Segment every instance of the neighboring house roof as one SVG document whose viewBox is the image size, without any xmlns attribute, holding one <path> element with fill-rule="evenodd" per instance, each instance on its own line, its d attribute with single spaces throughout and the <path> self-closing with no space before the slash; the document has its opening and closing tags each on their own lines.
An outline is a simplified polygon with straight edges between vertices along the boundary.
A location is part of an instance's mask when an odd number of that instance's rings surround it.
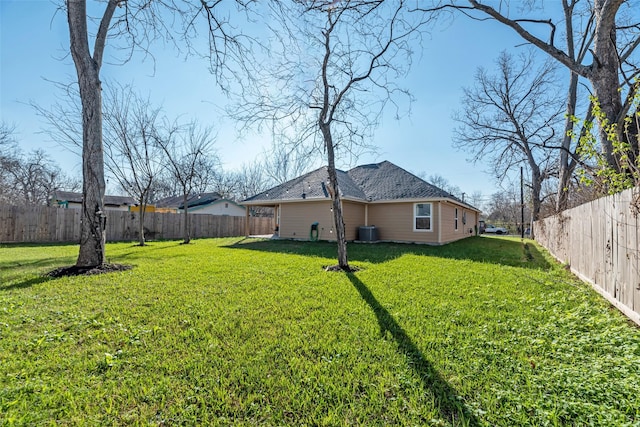
<svg viewBox="0 0 640 427">
<path fill-rule="evenodd" d="M 64 191 L 55 191 L 53 195 L 53 200 L 58 203 L 67 202 L 78 203 L 82 203 L 83 198 L 83 194 L 79 193 Z M 104 204 L 107 206 L 132 206 L 136 204 L 136 200 L 131 197 L 125 196 L 116 196 L 104 195 Z"/>
<path fill-rule="evenodd" d="M 236 204 L 235 202 L 224 198 L 217 192 L 211 192 L 209 193 L 199 193 L 188 196 L 187 203 L 188 208 L 193 208 L 212 204 L 221 201 L 225 201 Z M 173 196 L 158 200 L 155 204 L 157 208 L 163 208 L 184 209 L 183 196 Z"/>
<path fill-rule="evenodd" d="M 358 166 L 346 172 L 338 170 L 337 175 L 341 197 L 368 202 L 427 199 L 449 199 L 476 209 L 449 193 L 423 180 L 407 171 L 388 161 L 384 161 L 380 163 Z M 243 202 L 250 204 L 259 204 L 259 202 L 290 201 L 305 199 L 329 199 L 327 166 L 325 166 L 247 199 Z"/>
</svg>

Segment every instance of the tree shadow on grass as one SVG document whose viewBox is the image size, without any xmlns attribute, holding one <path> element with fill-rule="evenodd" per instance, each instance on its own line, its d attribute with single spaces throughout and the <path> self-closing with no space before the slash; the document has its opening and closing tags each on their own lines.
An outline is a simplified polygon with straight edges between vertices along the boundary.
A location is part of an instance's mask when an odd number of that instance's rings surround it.
<svg viewBox="0 0 640 427">
<path fill-rule="evenodd" d="M 453 422 L 455 419 L 457 424 L 472 426 L 480 426 L 477 419 L 460 400 L 454 388 L 444 379 L 440 375 L 422 353 L 413 341 L 387 310 L 379 302 L 365 284 L 352 273 L 345 273 L 363 299 L 370 307 L 375 314 L 382 334 L 389 332 L 396 342 L 399 350 L 406 357 L 409 366 L 413 368 L 420 377 L 425 388 L 432 391 L 442 419 Z"/>
<path fill-rule="evenodd" d="M 4 292 L 14 290 L 28 288 L 34 285 L 40 284 L 48 281 L 53 279 L 51 277 L 43 276 L 38 277 L 29 279 L 19 282 L 8 285 L 0 285 L 0 291 Z"/>
<path fill-rule="evenodd" d="M 439 246 L 405 243 L 349 243 L 348 252 L 350 261 L 356 261 L 376 263 L 382 263 L 396 259 L 404 255 L 417 255 L 495 264 L 532 269 L 548 269 L 552 266 L 532 242 L 523 243 L 520 239 L 509 237 L 484 237 L 476 236 Z M 266 240 L 244 239 L 227 246 L 230 248 L 330 258 L 337 258 L 337 248 L 335 242 L 318 242 L 283 240 Z"/>
<path fill-rule="evenodd" d="M 25 269 L 23 268 L 33 269 L 43 267 L 53 266 L 64 261 L 67 257 L 50 257 L 46 258 L 42 258 L 17 262 L 13 260 L 4 261 L 0 262 L 0 273 L 14 271 L 18 269 Z"/>
</svg>

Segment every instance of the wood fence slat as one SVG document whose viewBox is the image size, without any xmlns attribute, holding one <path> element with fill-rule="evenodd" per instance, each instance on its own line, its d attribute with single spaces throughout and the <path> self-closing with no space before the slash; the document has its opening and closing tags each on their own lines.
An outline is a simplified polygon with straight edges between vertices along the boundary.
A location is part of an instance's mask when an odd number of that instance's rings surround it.
<svg viewBox="0 0 640 427">
<path fill-rule="evenodd" d="M 1 206 L 0 211 L 0 242 L 78 242 L 80 238 L 80 227 L 81 213 L 80 209 L 69 209 L 41 206 L 43 207 Z M 245 236 L 244 217 L 221 216 L 205 214 L 190 214 L 192 238 Z M 146 237 L 150 240 L 163 239 L 182 239 L 184 214 L 148 212 L 144 220 Z M 139 213 L 124 211 L 107 211 L 107 224 L 106 235 L 108 241 L 138 241 L 138 223 Z M 251 234 L 272 234 L 272 218 L 259 218 L 251 217 L 249 223 Z"/>
<path fill-rule="evenodd" d="M 632 306 L 634 310 L 640 312 L 640 308 L 636 302 L 637 295 L 640 285 L 640 249 L 640 236 L 638 228 L 639 224 L 637 212 L 633 208 L 629 210 L 628 230 L 629 236 L 629 240 L 628 244 L 631 258 L 629 268 L 629 272 L 632 294 Z M 635 193 L 632 192 L 632 198 Z M 637 250 L 633 251 L 635 247 Z M 633 203 L 633 198 L 631 200 Z"/>
<path fill-rule="evenodd" d="M 534 225 L 535 239 L 560 261 L 569 262 L 572 271 L 582 279 L 588 282 L 604 297 L 632 320 L 640 325 L 640 257 L 639 253 L 640 237 L 640 222 L 637 211 L 631 208 L 635 197 L 640 188 L 626 190 L 616 195 L 605 197 L 538 221 Z"/>
<path fill-rule="evenodd" d="M 631 246 L 631 222 L 631 213 L 630 206 L 631 200 L 628 198 L 622 198 L 619 208 L 620 219 L 621 223 L 620 228 L 621 233 L 620 237 L 621 241 L 621 248 L 620 255 L 623 263 L 620 267 L 620 275 L 619 279 L 622 284 L 621 288 L 622 294 L 622 303 L 626 306 L 633 308 L 633 287 L 630 286 L 632 279 L 631 274 L 631 266 L 633 262 L 633 256 Z"/>
</svg>

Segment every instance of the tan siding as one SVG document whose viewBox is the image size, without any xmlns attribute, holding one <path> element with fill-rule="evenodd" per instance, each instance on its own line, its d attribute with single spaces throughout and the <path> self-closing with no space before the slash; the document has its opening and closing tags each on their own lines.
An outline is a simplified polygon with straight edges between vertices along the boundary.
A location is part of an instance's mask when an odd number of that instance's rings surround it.
<svg viewBox="0 0 640 427">
<path fill-rule="evenodd" d="M 379 238 L 383 240 L 428 243 L 438 243 L 438 234 L 437 230 L 438 216 L 437 201 L 432 204 L 432 231 L 413 231 L 413 223 L 414 219 L 413 215 L 414 203 L 373 204 L 369 205 L 368 220 L 369 218 L 369 225 L 375 225 L 378 230 Z"/>
<path fill-rule="evenodd" d="M 442 228 L 441 233 L 441 242 L 444 243 L 450 242 L 474 235 L 474 226 L 476 223 L 476 217 L 475 212 L 464 208 L 460 206 L 445 202 L 441 204 L 442 220 L 441 224 Z M 458 208 L 458 229 L 455 231 L 455 209 Z M 463 213 L 466 212 L 467 218 L 466 224 L 463 224 Z"/>
<path fill-rule="evenodd" d="M 473 230 L 478 221 L 477 212 L 458 206 L 458 230 L 455 232 L 454 219 L 456 205 L 446 202 L 432 202 L 432 230 L 427 232 L 423 231 L 413 231 L 413 215 L 414 203 L 370 204 L 368 210 L 369 225 L 376 225 L 381 240 L 439 244 L 437 243 L 447 243 L 474 235 L 468 231 Z M 466 224 L 462 223 L 463 212 L 466 212 L 467 218 Z"/>
<path fill-rule="evenodd" d="M 315 222 L 319 222 L 319 238 L 322 240 L 335 240 L 334 233 L 334 224 L 330 201 L 311 201 L 300 203 L 286 203 L 281 205 L 280 220 L 280 238 L 304 239 L 309 240 L 311 224 Z"/>
<path fill-rule="evenodd" d="M 471 217 L 468 217 L 467 222 L 472 228 L 474 232 L 474 236 L 479 234 L 479 224 L 480 216 L 479 212 L 473 211 L 471 211 Z"/>
<path fill-rule="evenodd" d="M 330 201 L 309 201 L 311 202 L 282 204 L 280 220 L 280 237 L 284 238 L 301 239 L 309 239 L 311 224 L 314 222 L 319 222 L 319 240 L 335 240 L 335 232 L 333 214 Z M 364 205 L 351 202 L 343 202 L 343 213 L 345 224 L 347 240 L 355 240 L 357 236 L 357 227 L 364 225 L 364 214 L 365 210 Z"/>
<path fill-rule="evenodd" d="M 454 231 L 454 211 L 456 206 L 448 202 L 432 202 L 432 231 L 413 231 L 413 218 L 414 202 L 400 203 L 369 204 L 368 209 L 368 225 L 376 225 L 380 240 L 439 244 L 450 242 L 471 236 L 478 219 L 477 213 L 459 206 L 458 231 Z M 319 239 L 324 240 L 335 240 L 334 224 L 330 201 L 308 201 L 310 202 L 282 204 L 280 224 L 280 238 L 309 239 L 310 227 L 313 222 L 319 222 Z M 347 240 L 351 241 L 357 239 L 358 227 L 365 225 L 365 205 L 353 202 L 343 202 L 343 209 Z M 465 211 L 467 216 L 467 224 L 462 224 L 462 218 Z M 440 225 L 439 211 L 442 216 Z M 442 227 L 439 231 L 438 225 Z"/>
<path fill-rule="evenodd" d="M 346 239 L 350 241 L 352 240 L 356 240 L 358 236 L 358 227 L 365 225 L 365 208 L 364 204 L 349 202 L 343 202 L 343 211 L 346 233 Z"/>
</svg>

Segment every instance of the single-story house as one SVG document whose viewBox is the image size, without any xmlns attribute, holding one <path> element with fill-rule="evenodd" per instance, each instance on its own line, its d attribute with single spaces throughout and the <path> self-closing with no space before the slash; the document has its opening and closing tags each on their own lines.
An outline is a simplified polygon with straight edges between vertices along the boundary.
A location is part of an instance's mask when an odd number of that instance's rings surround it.
<svg viewBox="0 0 640 427">
<path fill-rule="evenodd" d="M 187 200 L 188 212 L 194 214 L 228 215 L 229 216 L 245 216 L 245 208 L 230 199 L 223 198 L 218 192 L 211 192 L 209 193 L 201 193 L 190 195 Z M 183 196 L 174 196 L 159 200 L 155 203 L 156 211 L 163 212 L 168 212 L 181 213 L 184 209 Z"/>
<path fill-rule="evenodd" d="M 70 208 L 81 209 L 82 207 L 83 194 L 79 193 L 64 191 L 55 191 L 52 196 L 51 201 L 51 206 L 56 206 L 62 208 Z M 105 210 L 129 211 L 130 207 L 135 205 L 136 201 L 132 198 L 127 196 L 116 196 L 104 195 L 104 202 Z"/>
<path fill-rule="evenodd" d="M 437 244 L 447 243 L 477 234 L 480 211 L 449 193 L 425 181 L 388 161 L 359 166 L 347 171 L 337 171 L 347 240 L 386 241 Z M 323 167 L 251 197 L 243 201 L 248 214 L 253 206 L 275 207 L 274 227 L 280 238 L 308 240 L 312 237 L 311 227 L 317 228 L 317 238 L 321 240 L 335 240 L 335 228 L 329 186 L 327 168 Z"/>
</svg>

